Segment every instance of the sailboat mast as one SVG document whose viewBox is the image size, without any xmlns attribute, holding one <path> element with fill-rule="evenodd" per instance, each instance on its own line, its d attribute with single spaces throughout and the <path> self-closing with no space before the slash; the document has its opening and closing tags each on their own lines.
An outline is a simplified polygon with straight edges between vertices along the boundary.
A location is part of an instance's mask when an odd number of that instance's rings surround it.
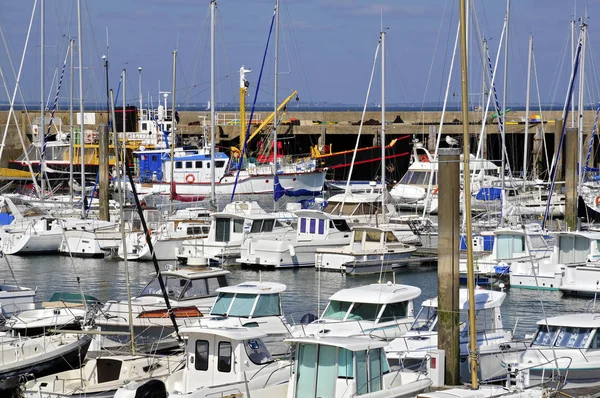
<svg viewBox="0 0 600 398">
<path fill-rule="evenodd" d="M 40 147 L 40 183 L 41 189 L 40 200 L 43 201 L 45 196 L 45 180 L 44 182 L 45 166 L 44 139 L 45 133 L 45 108 L 44 104 L 45 98 L 44 92 L 45 78 L 45 0 L 40 0 L 40 28 L 41 34 L 40 57 L 40 65 L 41 69 L 40 74 L 40 127 L 38 131 Z"/>
<path fill-rule="evenodd" d="M 385 55 L 385 41 L 386 33 L 382 27 L 381 34 L 381 47 L 382 51 L 381 60 L 381 65 L 382 69 L 381 72 L 382 76 L 381 81 L 381 116 L 382 120 L 381 129 L 381 187 L 382 223 L 385 223 L 385 205 L 386 183 L 386 175 L 385 130 L 385 116 L 386 112 L 385 103 L 385 64 L 386 60 Z"/>
<path fill-rule="evenodd" d="M 277 110 L 278 104 L 278 67 L 279 59 L 278 61 L 279 47 L 279 0 L 276 0 L 275 9 L 275 37 L 274 60 L 274 108 L 273 131 L 273 172 L 275 177 L 277 175 L 278 143 L 277 131 L 278 121 L 278 114 Z M 274 178 L 274 193 L 276 189 L 277 178 Z M 274 209 L 277 210 L 277 201 L 274 201 Z"/>
<path fill-rule="evenodd" d="M 79 97 L 80 119 L 80 124 L 81 166 L 81 203 L 82 217 L 85 218 L 85 168 L 84 135 L 84 112 L 83 89 L 83 78 L 82 49 L 82 40 L 81 7 L 81 0 L 77 0 L 78 24 L 78 50 L 79 78 Z"/>
<path fill-rule="evenodd" d="M 505 189 L 505 180 L 506 158 L 505 152 L 506 144 L 506 138 L 505 134 L 506 126 L 506 111 L 507 89 L 507 80 L 508 60 L 509 50 L 508 52 L 509 38 L 509 27 L 510 5 L 510 0 L 507 0 L 506 15 L 506 30 L 504 54 L 504 74 L 503 91 L 502 110 L 501 139 L 502 143 L 501 148 L 501 174 L 501 187 L 503 192 Z M 500 222 L 502 227 L 504 224 L 504 219 L 502 216 Z"/>
<path fill-rule="evenodd" d="M 462 122 L 463 132 L 463 147 L 464 191 L 466 230 L 468 282 L 469 318 L 469 334 L 471 337 L 469 340 L 469 358 L 473 389 L 478 389 L 477 370 L 477 351 L 475 309 L 475 291 L 473 260 L 472 237 L 472 229 L 470 213 L 471 211 L 471 200 L 470 173 L 469 168 L 470 164 L 469 133 L 468 90 L 467 50 L 466 35 L 466 0 L 460 0 L 460 31 L 461 77 Z"/>
<path fill-rule="evenodd" d="M 530 95 L 531 73 L 532 56 L 533 48 L 533 36 L 530 36 L 529 41 L 528 62 L 527 77 L 526 100 L 525 124 L 524 139 L 524 146 L 523 169 L 523 183 L 525 186 L 527 175 L 528 146 L 528 134 L 530 119 Z"/>
<path fill-rule="evenodd" d="M 69 166 L 70 186 L 70 198 L 72 203 L 74 200 L 73 181 L 74 173 L 73 163 L 74 147 L 74 105 L 73 101 L 74 95 L 74 57 L 73 59 L 74 51 L 74 40 L 70 38 L 70 84 L 69 107 L 70 133 L 69 146 L 69 158 L 71 161 Z"/>
<path fill-rule="evenodd" d="M 171 174 L 170 178 L 171 184 L 171 191 L 175 185 L 174 176 L 174 164 L 175 148 L 176 120 L 175 116 L 176 84 L 176 58 L 177 50 L 174 50 L 172 56 L 172 69 L 173 67 L 172 76 L 172 99 L 171 122 L 171 133 L 169 139 L 170 150 Z M 174 192 L 171 192 L 170 199 L 170 211 L 172 215 L 174 212 L 174 203 L 173 205 Z"/>
<path fill-rule="evenodd" d="M 211 137 L 211 158 L 210 162 L 211 174 L 211 206 L 216 206 L 215 189 L 215 159 L 214 161 L 215 153 L 215 14 L 216 0 L 211 0 L 210 5 L 211 31 L 210 29 L 211 43 L 211 61 L 210 73 L 211 77 L 210 100 Z"/>
<path fill-rule="evenodd" d="M 585 74 L 586 30 L 587 26 L 585 22 L 582 21 L 581 26 L 581 33 L 580 31 L 582 45 L 581 52 L 581 68 L 579 89 L 578 112 L 578 163 L 579 167 L 578 174 L 578 191 L 581 195 L 584 168 L 582 167 L 583 157 L 583 124 L 585 101 L 584 97 L 585 89 Z"/>
</svg>

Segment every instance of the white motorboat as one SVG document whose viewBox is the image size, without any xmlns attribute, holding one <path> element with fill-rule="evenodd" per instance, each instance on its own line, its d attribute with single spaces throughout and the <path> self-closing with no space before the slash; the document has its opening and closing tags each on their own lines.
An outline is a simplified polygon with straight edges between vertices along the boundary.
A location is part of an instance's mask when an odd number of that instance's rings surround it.
<svg viewBox="0 0 600 398">
<path fill-rule="evenodd" d="M 349 192 L 333 195 L 326 200 L 327 204 L 323 210 L 326 213 L 344 217 L 350 224 L 355 225 L 359 224 L 364 225 L 378 225 L 383 223 L 391 217 L 397 216 L 398 214 L 393 204 L 393 200 L 386 190 L 385 194 L 385 221 L 381 210 L 382 196 L 381 192 L 373 192 L 363 193 Z"/>
<path fill-rule="evenodd" d="M 260 237 L 251 239 L 246 239 L 242 245 L 240 256 L 236 261 L 241 264 L 271 268 L 313 267 L 315 263 L 315 255 L 317 248 L 331 248 L 342 247 L 350 242 L 351 230 L 344 218 L 316 210 L 301 210 L 294 212 L 298 218 L 295 230 L 287 231 L 277 236 L 265 238 Z"/>
<path fill-rule="evenodd" d="M 187 341 L 184 367 L 171 373 L 165 381 L 155 380 L 144 382 L 132 382 L 117 390 L 114 398 L 132 398 L 151 393 L 172 398 L 247 397 L 254 396 L 268 398 L 278 398 L 286 396 L 291 369 L 291 362 L 283 360 L 277 361 L 273 359 L 262 341 L 264 334 L 255 328 L 218 328 L 186 327 L 181 330 Z"/>
<path fill-rule="evenodd" d="M 291 374 L 287 398 L 301 397 L 306 398 L 329 397 L 333 398 L 368 397 L 413 397 L 432 385 L 432 381 L 421 373 L 407 370 L 395 369 L 390 369 L 384 350 L 387 342 L 360 337 L 315 337 L 311 338 L 293 338 L 286 341 L 294 345 L 295 359 L 294 370 Z"/>
<path fill-rule="evenodd" d="M 600 232 L 568 231 L 553 233 L 554 243 L 549 256 L 531 261 L 523 261 L 511 268 L 510 279 L 511 287 L 547 290 L 561 290 L 566 294 L 594 295 L 597 289 L 595 268 L 600 260 L 600 253 L 596 239 L 600 239 Z"/>
<path fill-rule="evenodd" d="M 271 282 L 261 282 L 249 281 L 233 286 L 224 287 L 217 289 L 218 296 L 208 315 L 198 320 L 196 324 L 202 327 L 216 328 L 229 327 L 253 327 L 265 334 L 263 340 L 269 351 L 275 357 L 285 356 L 289 354 L 289 345 L 282 343 L 284 339 L 290 337 L 289 329 L 283 314 L 281 302 L 281 294 L 287 287 L 283 284 Z"/>
<path fill-rule="evenodd" d="M 36 290 L 21 286 L 4 282 L 0 283 L 0 312 L 4 317 L 12 315 L 14 313 L 34 309 L 35 307 L 34 299 L 36 294 Z"/>
<path fill-rule="evenodd" d="M 90 224 L 85 224 L 65 229 L 59 250 L 64 255 L 70 255 L 74 257 L 93 258 L 103 258 L 106 252 L 119 245 L 121 241 L 121 234 L 118 224 L 110 221 L 90 220 Z"/>
<path fill-rule="evenodd" d="M 218 288 L 227 286 L 227 276 L 229 271 L 216 268 L 193 268 L 189 267 L 184 269 L 169 269 L 161 272 L 172 310 L 179 326 L 183 326 L 185 322 L 191 322 L 209 313 L 217 293 Z M 169 316 L 164 297 L 156 275 L 143 290 L 140 295 L 131 299 L 131 307 L 136 345 L 146 345 L 166 338 L 174 331 L 174 327 Z M 129 332 L 129 309 L 127 300 L 119 301 L 110 300 L 104 305 L 94 319 L 95 325 L 100 327 L 102 331 Z M 130 336 L 116 335 L 109 338 L 119 343 L 124 344 L 128 342 Z"/>
<path fill-rule="evenodd" d="M 113 397 L 118 388 L 133 381 L 139 382 L 154 379 L 164 379 L 183 365 L 185 354 L 177 354 L 168 356 L 136 355 L 117 355 L 88 359 L 82 368 L 63 371 L 28 381 L 23 388 L 22 396 L 29 398 L 82 398 L 93 397 L 98 398 Z"/>
<path fill-rule="evenodd" d="M 507 379 L 507 369 L 501 366 L 501 360 L 505 358 L 507 354 L 525 350 L 527 344 L 514 340 L 512 331 L 503 327 L 500 308 L 507 294 L 502 292 L 481 289 L 477 289 L 475 293 L 475 306 L 477 321 L 477 341 L 479 365 L 479 380 L 486 382 Z M 418 368 L 427 358 L 430 352 L 438 349 L 438 297 L 431 299 L 425 300 L 410 330 L 403 336 L 392 341 L 386 349 L 391 364 L 400 364 L 409 368 Z M 461 367 L 461 380 L 466 381 L 471 380 L 468 358 L 469 333 L 467 314 L 469 306 L 467 289 L 460 289 L 459 300 L 461 330 L 460 345 Z"/>
<path fill-rule="evenodd" d="M 268 239 L 274 238 L 287 231 L 293 231 L 293 228 L 283 223 L 279 214 L 268 213 L 260 207 L 256 201 L 237 201 L 227 204 L 223 211 L 213 214 L 208 236 L 202 239 L 193 239 L 184 241 L 177 257 L 180 262 L 190 265 L 207 265 L 211 263 L 227 263 L 239 257 L 242 244 L 246 239 L 257 237 Z"/>
<path fill-rule="evenodd" d="M 561 381 L 565 383 L 563 389 L 569 389 L 583 387 L 600 387 L 600 315 L 592 313 L 581 313 L 555 316 L 537 321 L 538 328 L 529 347 L 525 351 L 504 360 L 506 365 L 518 370 L 517 384 L 521 383 L 525 388 L 551 382 Z"/>
<path fill-rule="evenodd" d="M 405 261 L 416 251 L 415 247 L 400 242 L 393 229 L 377 227 L 358 226 L 353 228 L 352 235 L 352 240 L 350 244 L 339 248 L 318 247 L 315 256 L 315 267 L 320 270 L 338 271 L 350 275 L 368 274 L 391 271 L 396 268 L 407 265 Z"/>
<path fill-rule="evenodd" d="M 331 296 L 328 304 L 320 318 L 313 321 L 295 325 L 291 327 L 292 335 L 296 337 L 315 336 L 347 336 L 364 335 L 389 340 L 401 336 L 408 331 L 414 320 L 414 305 L 413 300 L 420 296 L 421 292 L 419 288 L 408 285 L 394 284 L 389 282 L 382 284 L 373 284 L 340 290 Z M 304 319 L 310 319 L 310 315 L 304 315 Z"/>
</svg>

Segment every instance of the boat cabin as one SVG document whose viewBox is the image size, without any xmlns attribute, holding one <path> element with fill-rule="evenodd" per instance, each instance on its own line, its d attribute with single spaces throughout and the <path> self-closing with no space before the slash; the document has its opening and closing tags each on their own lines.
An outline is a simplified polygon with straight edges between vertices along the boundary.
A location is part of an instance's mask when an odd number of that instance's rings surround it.
<svg viewBox="0 0 600 398">
<path fill-rule="evenodd" d="M 353 337 L 340 338 L 324 337 L 319 339 L 307 338 L 297 338 L 285 340 L 295 346 L 296 358 L 293 368 L 293 372 L 288 390 L 287 398 L 350 397 L 372 394 L 390 388 L 383 377 L 391 371 L 383 348 L 387 343 L 383 341 Z"/>
<path fill-rule="evenodd" d="M 548 254 L 549 248 L 544 235 L 540 232 L 524 232 L 526 231 L 507 228 L 494 231 L 495 238 L 492 253 L 493 258 L 497 261 L 504 261 L 522 258 L 528 258 L 535 253 L 541 253 Z"/>
<path fill-rule="evenodd" d="M 557 264 L 568 265 L 582 264 L 590 262 L 597 262 L 600 258 L 600 232 L 567 231 L 565 232 L 559 232 L 555 234 L 555 241 L 553 251 Z"/>
<path fill-rule="evenodd" d="M 561 315 L 541 320 L 537 322 L 538 328 L 531 343 L 531 347 L 538 348 L 542 348 L 557 349 L 557 348 L 578 350 L 583 349 L 592 349 L 596 350 L 600 349 L 600 314 L 587 313 L 585 314 L 575 314 Z"/>
<path fill-rule="evenodd" d="M 260 371 L 264 372 L 265 376 L 272 374 L 274 368 L 279 367 L 268 351 L 262 340 L 265 335 L 257 329 L 235 328 L 210 328 L 186 327 L 181 329 L 181 334 L 187 337 L 186 361 L 184 368 L 174 372 L 166 379 L 166 391 L 176 391 L 182 394 L 190 394 L 197 390 L 214 387 L 227 384 L 229 388 L 228 393 L 235 391 L 246 391 L 244 386 L 229 385 L 228 384 L 252 379 Z M 215 396 L 226 396 L 225 392 L 215 391 Z M 252 372 L 246 376 L 245 372 Z M 289 376 L 289 371 L 285 372 Z"/>
<path fill-rule="evenodd" d="M 353 227 L 352 245 L 353 249 L 363 251 L 372 251 L 384 249 L 388 245 L 400 245 L 404 247 L 408 247 L 402 244 L 392 229 L 388 229 L 364 226 Z M 391 249 L 392 253 L 393 249 Z"/>
<path fill-rule="evenodd" d="M 161 273 L 167 293 L 170 299 L 176 301 L 184 301 L 217 296 L 217 290 L 228 285 L 226 277 L 231 272 L 216 268 L 195 268 L 187 267 L 183 269 L 173 270 L 168 270 Z M 138 298 L 146 296 L 153 296 L 164 297 L 161 288 L 157 275 L 147 284 Z"/>
<path fill-rule="evenodd" d="M 373 217 L 381 213 L 381 193 L 341 193 L 343 194 L 332 195 L 327 201 L 327 205 L 323 211 L 330 214 L 344 216 L 352 218 L 355 217 Z M 396 212 L 392 204 L 387 204 L 388 209 L 386 210 L 388 214 L 395 214 Z"/>
<path fill-rule="evenodd" d="M 295 212 L 297 219 L 297 241 L 308 241 L 323 240 L 333 233 L 337 232 L 348 233 L 347 236 L 349 236 L 351 229 L 347 222 L 344 218 L 316 210 L 300 210 Z"/>
<path fill-rule="evenodd" d="M 218 295 L 210 313 L 211 316 L 234 317 L 246 318 L 250 319 L 274 316 L 281 317 L 283 313 L 281 302 L 281 293 L 286 290 L 286 285 L 272 282 L 245 282 L 237 285 L 224 287 L 217 289 Z"/>
</svg>

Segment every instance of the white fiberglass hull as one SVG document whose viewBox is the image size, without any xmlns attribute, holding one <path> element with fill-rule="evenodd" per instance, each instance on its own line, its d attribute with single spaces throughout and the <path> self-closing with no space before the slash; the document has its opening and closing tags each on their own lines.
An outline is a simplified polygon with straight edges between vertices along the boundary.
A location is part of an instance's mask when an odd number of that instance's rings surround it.
<svg viewBox="0 0 600 398">
<path fill-rule="evenodd" d="M 317 253 L 316 258 L 316 267 L 321 270 L 338 271 L 350 275 L 355 275 L 370 274 L 389 271 L 407 265 L 404 261 L 409 258 L 416 249 L 412 248 L 402 252 L 368 253 Z"/>
<path fill-rule="evenodd" d="M 26 233 L 11 233 L 3 234 L 2 241 L 3 250 L 5 254 L 17 255 L 43 253 L 51 253 L 58 252 L 62 241 L 63 234 L 62 231 L 55 231 L 41 232 L 34 235 Z"/>
</svg>

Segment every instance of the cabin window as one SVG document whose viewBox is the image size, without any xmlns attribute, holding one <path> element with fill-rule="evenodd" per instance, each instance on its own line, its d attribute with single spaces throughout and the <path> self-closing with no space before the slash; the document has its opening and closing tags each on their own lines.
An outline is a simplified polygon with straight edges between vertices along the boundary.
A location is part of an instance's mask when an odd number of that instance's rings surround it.
<svg viewBox="0 0 600 398">
<path fill-rule="evenodd" d="M 221 160 L 217 160 L 219 161 L 215 161 L 215 167 L 217 168 L 221 168 L 225 166 L 225 161 Z"/>
<path fill-rule="evenodd" d="M 366 231 L 366 237 L 365 241 L 368 242 L 375 242 L 379 243 L 381 238 L 381 232 L 379 231 Z"/>
<path fill-rule="evenodd" d="M 357 395 L 363 395 L 368 393 L 368 377 L 366 351 L 358 351 L 355 353 L 356 361 L 356 385 Z"/>
<path fill-rule="evenodd" d="M 354 377 L 353 366 L 353 361 L 354 357 L 353 352 L 343 348 L 338 348 L 338 378 L 352 379 Z"/>
<path fill-rule="evenodd" d="M 396 236 L 392 231 L 387 231 L 385 236 L 385 240 L 387 243 L 398 242 L 400 242 L 399 241 Z"/>
<path fill-rule="evenodd" d="M 318 347 L 318 360 L 316 393 L 315 397 L 333 397 L 335 390 L 336 356 L 337 347 L 322 345 Z"/>
<path fill-rule="evenodd" d="M 142 123 L 142 125 L 141 129 L 143 130 L 147 130 L 147 123 Z"/>
<path fill-rule="evenodd" d="M 246 341 L 244 345 L 248 357 L 254 364 L 259 365 L 269 363 L 274 361 L 271 356 L 261 339 L 252 339 Z"/>
<path fill-rule="evenodd" d="M 215 221 L 216 225 L 215 234 L 215 241 L 220 242 L 229 242 L 230 238 L 230 218 L 217 218 Z"/>
<path fill-rule="evenodd" d="M 437 318 L 437 309 L 433 307 L 426 306 L 422 306 L 419 312 L 412 325 L 410 330 L 417 331 L 426 331 L 430 330 Z M 437 323 L 436 326 L 433 330 L 437 330 Z"/>
<path fill-rule="evenodd" d="M 533 341 L 532 345 L 551 346 L 553 345 L 556 335 L 559 329 L 557 326 L 550 326 L 547 329 L 546 325 L 542 325 L 538 327 L 538 331 Z"/>
<path fill-rule="evenodd" d="M 206 168 L 210 168 L 210 162 L 206 162 Z"/>
<path fill-rule="evenodd" d="M 301 398 L 315 396 L 316 373 L 317 346 L 312 344 L 301 344 L 298 354 L 297 382 L 296 385 L 296 398 Z"/>
<path fill-rule="evenodd" d="M 251 233 L 257 233 L 261 231 L 262 221 L 263 220 L 255 220 L 252 222 Z"/>
<path fill-rule="evenodd" d="M 187 227 L 187 229 L 186 231 L 187 235 L 200 235 L 204 233 L 204 228 L 201 226 L 193 226 L 191 227 Z"/>
<path fill-rule="evenodd" d="M 167 292 L 167 295 L 171 298 L 176 298 L 178 299 L 181 295 L 183 291 L 186 286 L 190 281 L 188 280 L 175 277 L 171 277 L 167 276 L 164 280 L 165 287 Z"/>
<path fill-rule="evenodd" d="M 310 233 L 313 234 L 315 233 L 316 227 L 316 219 L 310 219 Z"/>
<path fill-rule="evenodd" d="M 306 233 L 306 218 L 301 218 L 300 221 L 300 232 L 302 233 Z"/>
<path fill-rule="evenodd" d="M 212 295 L 216 294 L 216 290 L 217 288 L 227 286 L 227 282 L 225 276 L 219 276 L 217 277 L 207 278 L 206 280 L 208 288 L 208 295 Z"/>
<path fill-rule="evenodd" d="M 203 162 L 201 161 L 196 161 L 195 163 L 195 167 L 199 169 L 201 169 L 203 165 Z"/>
<path fill-rule="evenodd" d="M 363 234 L 364 231 L 362 230 L 356 230 L 354 233 L 354 242 L 356 243 L 360 243 L 362 242 Z"/>
<path fill-rule="evenodd" d="M 565 264 L 586 262 L 590 246 L 590 240 L 587 238 L 579 236 L 559 236 L 559 263 Z"/>
<path fill-rule="evenodd" d="M 230 305 L 233 299 L 234 295 L 233 293 L 219 293 L 215 303 L 211 311 L 211 315 L 219 315 L 223 316 L 227 315 Z"/>
<path fill-rule="evenodd" d="M 533 249 L 544 249 L 548 247 L 546 241 L 542 236 L 538 235 L 531 235 L 527 238 L 529 238 L 530 244 L 530 248 Z"/>
<path fill-rule="evenodd" d="M 324 232 L 325 226 L 325 220 L 323 219 L 319 219 L 318 222 L 318 234 L 324 235 L 322 234 L 326 233 Z"/>
<path fill-rule="evenodd" d="M 592 329 L 588 328 L 576 327 L 562 327 L 558 334 L 555 346 L 559 347 L 574 348 L 585 348 L 590 336 Z"/>
<path fill-rule="evenodd" d="M 347 320 L 363 320 L 374 321 L 379 313 L 381 307 L 379 304 L 363 303 L 354 303 L 348 315 Z"/>
<path fill-rule="evenodd" d="M 157 157 L 156 155 L 152 155 L 151 158 L 152 161 L 155 162 L 157 161 Z"/>
<path fill-rule="evenodd" d="M 190 280 L 185 291 L 184 290 L 183 297 L 184 299 L 189 298 L 204 297 L 209 296 L 209 292 L 207 291 L 207 287 L 204 279 L 194 280 Z"/>
<path fill-rule="evenodd" d="M 242 219 L 234 219 L 234 227 L 233 229 L 234 233 L 243 233 L 244 220 Z"/>
<path fill-rule="evenodd" d="M 382 375 L 381 362 L 381 358 L 380 349 L 372 349 L 368 351 L 369 363 L 369 391 L 373 392 L 381 390 L 381 381 Z"/>
<path fill-rule="evenodd" d="M 232 305 L 228 314 L 230 316 L 250 317 L 251 313 L 256 298 L 256 294 L 236 294 Z"/>
<path fill-rule="evenodd" d="M 345 318 L 346 314 L 352 303 L 346 302 L 341 301 L 331 300 L 328 305 L 323 315 L 323 318 L 338 320 L 342 320 Z"/>
<path fill-rule="evenodd" d="M 267 316 L 281 316 L 280 305 L 280 298 L 279 294 L 263 294 L 259 296 L 257 304 L 253 314 L 253 318 Z"/>
<path fill-rule="evenodd" d="M 176 163 L 175 161 L 175 168 L 177 169 L 181 169 L 182 167 L 182 163 L 181 161 L 177 161 Z"/>
<path fill-rule="evenodd" d="M 219 342 L 218 363 L 217 368 L 219 372 L 231 372 L 231 360 L 232 348 L 230 342 Z"/>
<path fill-rule="evenodd" d="M 186 161 L 185 167 L 188 169 L 194 168 L 193 167 L 193 162 L 191 161 Z"/>
<path fill-rule="evenodd" d="M 351 230 L 346 221 L 345 220 L 337 219 L 335 220 L 331 220 L 333 227 L 341 232 L 350 232 Z"/>
<path fill-rule="evenodd" d="M 404 185 L 408 185 L 410 182 L 410 180 L 412 177 L 413 172 L 411 171 L 407 171 L 401 179 L 399 183 Z"/>
<path fill-rule="evenodd" d="M 511 259 L 515 257 L 515 254 L 525 253 L 525 245 L 524 236 L 512 235 L 499 235 L 496 237 L 497 241 L 497 260 Z"/>
<path fill-rule="evenodd" d="M 195 348 L 195 369 L 200 371 L 204 371 L 208 370 L 209 358 L 209 345 L 208 341 L 204 340 L 197 340 Z"/>
<path fill-rule="evenodd" d="M 263 222 L 261 230 L 263 232 L 271 232 L 273 231 L 274 221 L 273 219 L 269 220 L 263 220 Z"/>
<path fill-rule="evenodd" d="M 590 348 L 593 349 L 600 349 L 600 333 L 597 328 L 596 330 L 595 328 L 595 335 L 590 345 Z"/>
<path fill-rule="evenodd" d="M 389 364 L 384 349 L 380 349 L 380 354 L 382 370 L 382 374 L 386 374 L 389 373 L 390 369 L 389 368 Z"/>
<path fill-rule="evenodd" d="M 408 310 L 408 302 L 401 302 L 397 303 L 390 303 L 385 306 L 384 310 L 380 319 L 380 322 L 384 322 L 391 321 L 398 319 L 406 318 Z"/>
</svg>

